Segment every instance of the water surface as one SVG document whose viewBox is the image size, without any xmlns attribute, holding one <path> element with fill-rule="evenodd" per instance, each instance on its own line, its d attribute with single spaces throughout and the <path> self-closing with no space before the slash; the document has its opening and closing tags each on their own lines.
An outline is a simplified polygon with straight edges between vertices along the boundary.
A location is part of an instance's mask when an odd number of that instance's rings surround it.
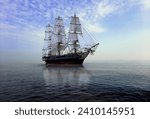
<svg viewBox="0 0 150 119">
<path fill-rule="evenodd" d="M 113 101 L 117 102 L 120 101 L 150 101 L 150 63 L 127 62 L 117 63 L 104 62 L 99 63 L 86 63 L 82 66 L 47 66 L 43 64 L 29 63 L 23 63 L 0 64 L 0 101 L 103 101 L 101 102 L 109 101 Z"/>
</svg>

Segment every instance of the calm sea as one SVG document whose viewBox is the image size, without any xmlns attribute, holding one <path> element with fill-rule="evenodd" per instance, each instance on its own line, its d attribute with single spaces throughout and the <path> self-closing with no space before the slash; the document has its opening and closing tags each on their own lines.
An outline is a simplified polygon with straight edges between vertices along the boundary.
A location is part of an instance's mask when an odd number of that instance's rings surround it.
<svg viewBox="0 0 150 119">
<path fill-rule="evenodd" d="M 0 64 L 0 101 L 104 101 L 102 102 L 109 101 L 113 101 L 117 102 L 122 101 L 150 101 L 150 63 L 126 62 L 118 63 L 104 62 L 99 63 L 86 63 L 82 66 L 45 66 L 44 64 L 28 63 L 22 63 Z"/>
</svg>

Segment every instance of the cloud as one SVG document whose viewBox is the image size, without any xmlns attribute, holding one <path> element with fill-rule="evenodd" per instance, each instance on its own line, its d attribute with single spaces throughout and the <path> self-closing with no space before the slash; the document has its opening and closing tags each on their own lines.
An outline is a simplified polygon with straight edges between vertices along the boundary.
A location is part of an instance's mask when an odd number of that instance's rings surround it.
<svg viewBox="0 0 150 119">
<path fill-rule="evenodd" d="M 150 0 L 140 0 L 141 3 L 145 9 L 150 9 Z"/>
<path fill-rule="evenodd" d="M 99 2 L 97 6 L 97 9 L 95 13 L 95 17 L 101 17 L 101 18 L 105 17 L 110 14 L 114 12 L 117 8 L 118 7 L 108 2 L 110 1 L 107 0 L 105 1 Z"/>
<path fill-rule="evenodd" d="M 83 8 L 79 9 L 80 13 L 79 11 L 78 17 L 79 16 L 82 23 L 88 28 L 90 32 L 96 33 L 100 33 L 106 31 L 106 28 L 102 27 L 101 22 L 104 19 L 108 16 L 116 12 L 116 11 L 121 7 L 117 5 L 116 2 L 110 2 L 110 0 L 103 0 L 99 1 L 94 1 L 92 5 L 88 6 L 90 5 L 88 5 Z"/>
<path fill-rule="evenodd" d="M 82 0 L 82 2 L 79 0 L 70 0 L 72 1 L 64 0 L 45 0 L 47 1 L 40 0 L 36 1 L 36 0 L 29 1 L 31 0 L 16 0 L 12 2 L 13 1 L 7 0 L 0 0 L 1 7 L 0 8 L 1 13 L 0 14 L 0 18 L 1 30 L 5 31 L 9 31 L 12 29 L 12 33 L 17 32 L 20 30 L 30 34 L 35 31 L 39 32 L 38 28 L 39 29 L 44 29 L 45 25 L 49 23 L 54 23 L 54 18 L 58 16 L 59 15 L 65 18 L 68 18 L 75 13 L 80 17 L 82 23 L 86 25 L 90 32 L 99 33 L 106 31 L 106 28 L 102 25 L 101 21 L 110 15 L 115 14 L 120 11 L 126 5 L 128 6 L 131 1 L 138 1 L 136 0 L 114 0 L 116 1 L 108 0 L 91 0 L 93 1 L 86 0 Z M 145 8 L 149 8 L 150 7 L 149 0 L 138 0 Z M 67 25 L 70 21 L 66 19 L 65 19 Z M 15 30 L 11 28 L 13 27 L 17 28 Z M 6 27 L 3 26 L 7 24 L 7 25 L 10 25 Z M 33 29 L 30 27 L 34 27 Z M 38 33 L 36 34 L 40 34 L 42 33 Z M 29 31 L 25 30 L 28 29 Z"/>
<path fill-rule="evenodd" d="M 7 24 L 1 23 L 0 24 L 0 30 L 11 30 L 9 29 L 14 30 L 18 29 L 17 28 L 16 26 Z"/>
<path fill-rule="evenodd" d="M 101 26 L 95 23 L 91 24 L 93 23 L 86 23 L 86 29 L 88 29 L 88 31 L 95 33 L 100 33 L 105 31 L 107 29 L 105 29 Z M 85 26 L 84 25 L 84 27 L 85 27 Z"/>
<path fill-rule="evenodd" d="M 18 41 L 23 44 L 23 43 L 28 42 L 33 43 L 34 41 L 34 44 L 39 44 L 41 45 L 43 40 L 41 39 L 44 39 L 44 29 L 42 28 L 38 28 L 35 26 L 30 25 L 30 26 L 23 28 L 22 30 L 18 29 L 18 27 L 16 26 L 4 23 L 2 25 L 0 22 L 0 31 L 1 29 L 0 36 L 0 44 L 9 44 L 13 43 L 11 44 L 18 42 Z"/>
<path fill-rule="evenodd" d="M 150 8 L 150 0 L 129 0 L 129 2 L 133 5 L 139 5 L 139 7 L 145 10 L 149 10 Z"/>
</svg>

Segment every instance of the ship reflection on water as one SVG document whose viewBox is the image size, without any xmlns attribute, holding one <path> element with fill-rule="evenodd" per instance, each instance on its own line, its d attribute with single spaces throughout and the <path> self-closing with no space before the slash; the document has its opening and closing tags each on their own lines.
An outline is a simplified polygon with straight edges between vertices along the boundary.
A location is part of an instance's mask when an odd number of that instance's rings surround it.
<svg viewBox="0 0 150 119">
<path fill-rule="evenodd" d="M 46 87 L 47 93 L 48 95 L 49 93 L 49 101 L 75 101 L 84 100 L 89 97 L 89 94 L 84 91 L 88 89 L 87 88 L 91 78 L 91 76 L 90 72 L 86 70 L 83 66 L 79 65 L 80 66 L 55 66 L 45 67 L 43 70 L 43 75 Z"/>
<path fill-rule="evenodd" d="M 45 81 L 45 85 L 47 86 L 51 86 L 55 85 L 56 86 L 61 85 L 66 86 L 64 85 L 71 86 L 77 86 L 89 84 L 88 83 L 91 77 L 90 72 L 88 72 L 82 65 L 78 65 L 76 66 L 57 66 L 45 67 L 43 70 L 43 76 Z"/>
</svg>

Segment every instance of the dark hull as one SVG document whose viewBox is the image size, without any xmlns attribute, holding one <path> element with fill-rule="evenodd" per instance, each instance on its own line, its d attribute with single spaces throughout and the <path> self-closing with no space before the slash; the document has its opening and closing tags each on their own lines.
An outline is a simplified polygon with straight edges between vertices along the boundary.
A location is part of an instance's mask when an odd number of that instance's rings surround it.
<svg viewBox="0 0 150 119">
<path fill-rule="evenodd" d="M 46 64 L 82 64 L 86 57 L 88 56 L 89 52 L 84 52 L 86 53 L 78 54 L 72 54 L 60 56 L 55 56 L 43 57 L 43 62 L 44 60 Z"/>
<path fill-rule="evenodd" d="M 85 59 L 75 59 L 71 58 L 73 59 L 67 59 L 53 60 L 47 60 L 45 61 L 47 65 L 48 64 L 82 64 L 84 60 Z"/>
</svg>

